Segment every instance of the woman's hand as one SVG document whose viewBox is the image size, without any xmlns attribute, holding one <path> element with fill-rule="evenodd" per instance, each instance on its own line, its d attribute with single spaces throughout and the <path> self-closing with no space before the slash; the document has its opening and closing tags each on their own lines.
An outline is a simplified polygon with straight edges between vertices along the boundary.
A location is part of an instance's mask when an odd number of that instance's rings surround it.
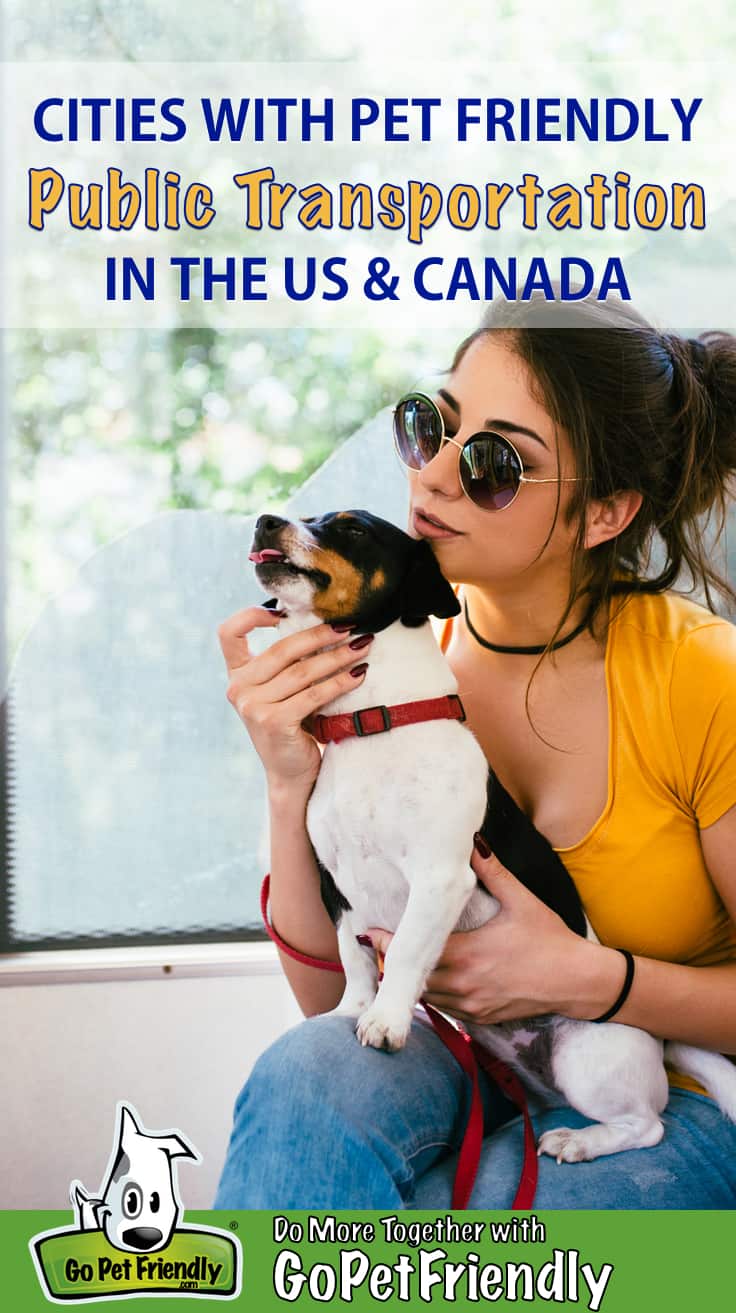
<svg viewBox="0 0 736 1313">
<path fill-rule="evenodd" d="M 307 731 L 310 717 L 339 695 L 359 686 L 364 674 L 352 675 L 350 670 L 362 664 L 362 654 L 349 649 L 353 634 L 339 635 L 329 624 L 320 624 L 277 641 L 261 655 L 251 655 L 246 636 L 257 627 L 276 627 L 282 615 L 264 607 L 254 606 L 235 613 L 218 627 L 218 634 L 229 677 L 227 697 L 246 726 L 256 750 L 263 763 L 271 788 L 288 787 L 309 793 L 319 771 L 321 756 L 317 742 Z"/>
<path fill-rule="evenodd" d="M 470 866 L 488 891 L 502 904 L 496 917 L 477 930 L 451 934 L 435 970 L 430 974 L 423 998 L 436 1007 L 464 1022 L 491 1024 L 554 1012 L 573 1016 L 580 1001 L 577 996 L 587 974 L 590 950 L 612 954 L 613 981 L 620 955 L 585 940 L 569 929 L 560 917 L 535 896 L 493 856 L 486 858 L 474 847 Z M 385 953 L 392 936 L 387 930 L 371 928 L 368 932 L 376 949 Z M 616 986 L 612 982 L 611 996 L 615 998 Z"/>
</svg>

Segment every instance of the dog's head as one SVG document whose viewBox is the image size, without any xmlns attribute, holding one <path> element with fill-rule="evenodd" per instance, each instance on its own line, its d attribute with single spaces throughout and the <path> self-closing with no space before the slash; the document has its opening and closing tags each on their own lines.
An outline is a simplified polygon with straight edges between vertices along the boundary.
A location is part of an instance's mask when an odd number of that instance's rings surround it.
<svg viewBox="0 0 736 1313">
<path fill-rule="evenodd" d="M 443 619 L 458 614 L 460 607 L 426 540 L 415 540 L 395 526 L 363 510 L 349 510 L 291 522 L 273 515 L 263 515 L 257 521 L 250 557 L 255 562 L 258 582 L 290 612 L 310 613 L 324 621 L 349 623 L 377 632 L 397 620 L 415 627 L 432 615 Z"/>
<path fill-rule="evenodd" d="M 155 1251 L 166 1246 L 182 1213 L 182 1206 L 178 1194 L 173 1160 L 182 1156 L 199 1162 L 199 1154 L 177 1133 L 158 1135 L 149 1134 L 138 1124 L 134 1110 L 130 1105 L 120 1104 L 116 1145 L 99 1197 L 91 1198 L 78 1181 L 72 1182 L 72 1198 L 78 1210 L 81 1230 L 100 1228 L 114 1247 L 128 1252 Z"/>
</svg>

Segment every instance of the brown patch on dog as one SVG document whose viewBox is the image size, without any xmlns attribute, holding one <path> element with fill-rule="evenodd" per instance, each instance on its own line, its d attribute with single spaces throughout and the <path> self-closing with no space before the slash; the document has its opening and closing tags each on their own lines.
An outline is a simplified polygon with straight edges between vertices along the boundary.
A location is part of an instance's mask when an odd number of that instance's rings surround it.
<svg viewBox="0 0 736 1313">
<path fill-rule="evenodd" d="M 369 589 L 374 592 L 377 592 L 384 587 L 386 580 L 385 572 L 379 567 L 374 573 L 369 583 Z"/>
<path fill-rule="evenodd" d="M 358 569 L 332 550 L 316 548 L 310 555 L 310 566 L 329 574 L 330 582 L 326 588 L 315 592 L 312 604 L 313 611 L 323 619 L 328 620 L 350 615 L 357 611 L 365 579 Z"/>
</svg>

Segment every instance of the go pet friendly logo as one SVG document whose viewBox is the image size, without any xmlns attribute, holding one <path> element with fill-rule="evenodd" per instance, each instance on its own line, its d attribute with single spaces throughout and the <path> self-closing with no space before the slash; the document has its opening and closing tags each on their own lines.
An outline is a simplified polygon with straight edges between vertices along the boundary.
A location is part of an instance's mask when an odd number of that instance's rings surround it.
<svg viewBox="0 0 736 1313">
<path fill-rule="evenodd" d="M 97 1195 L 91 1197 L 78 1180 L 72 1183 L 70 1192 L 75 1211 L 75 1227 L 41 1233 L 30 1240 L 31 1253 L 44 1294 L 52 1302 L 69 1303 L 152 1294 L 234 1298 L 240 1293 L 242 1262 L 239 1242 L 227 1232 L 207 1227 L 178 1226 L 183 1210 L 177 1187 L 176 1160 L 182 1157 L 200 1163 L 200 1155 L 178 1131 L 146 1132 L 133 1106 L 122 1101 L 117 1107 L 116 1133 L 107 1171 Z"/>
</svg>

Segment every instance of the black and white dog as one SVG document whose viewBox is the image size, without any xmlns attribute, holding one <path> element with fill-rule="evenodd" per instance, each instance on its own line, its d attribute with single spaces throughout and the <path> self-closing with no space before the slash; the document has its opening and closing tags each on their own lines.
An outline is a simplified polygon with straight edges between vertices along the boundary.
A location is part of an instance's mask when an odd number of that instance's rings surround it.
<svg viewBox="0 0 736 1313">
<path fill-rule="evenodd" d="M 327 745 L 307 813 L 308 831 L 321 866 L 323 899 L 336 926 L 347 988 L 336 1012 L 356 1017 L 360 1042 L 394 1050 L 404 1046 L 415 1006 L 451 931 L 475 929 L 497 914 L 499 904 L 476 880 L 470 866 L 473 833 L 479 829 L 500 861 L 580 933 L 594 939 L 571 880 L 560 859 L 493 776 L 474 734 L 457 719 L 432 719 L 383 732 L 362 733 L 369 721 L 376 729 L 375 712 L 357 717 L 357 733 Z M 279 628 L 280 637 L 322 622 L 340 622 L 375 634 L 367 674 L 359 687 L 339 697 L 323 712 L 348 713 L 347 722 L 363 709 L 380 708 L 457 694 L 457 683 L 426 618 L 456 615 L 460 607 L 427 542 L 414 540 L 393 525 L 357 509 L 294 522 L 266 515 L 258 519 L 251 554 L 259 581 L 287 613 Z M 657 1143 L 664 1133 L 660 1115 L 669 1097 L 661 1042 L 644 1031 L 612 1022 L 600 1024 L 547 1016 L 493 1026 L 468 1026 L 473 1037 L 513 1067 L 540 1102 L 571 1105 L 598 1124 L 578 1130 L 556 1129 L 542 1135 L 538 1149 L 563 1161 L 576 1161 Z M 666 1058 L 704 1083 L 727 1115 L 736 1121 L 736 1068 L 723 1056 L 680 1044 L 665 1045 Z M 377 924 L 394 932 L 379 985 L 374 953 L 356 939 Z"/>
</svg>

